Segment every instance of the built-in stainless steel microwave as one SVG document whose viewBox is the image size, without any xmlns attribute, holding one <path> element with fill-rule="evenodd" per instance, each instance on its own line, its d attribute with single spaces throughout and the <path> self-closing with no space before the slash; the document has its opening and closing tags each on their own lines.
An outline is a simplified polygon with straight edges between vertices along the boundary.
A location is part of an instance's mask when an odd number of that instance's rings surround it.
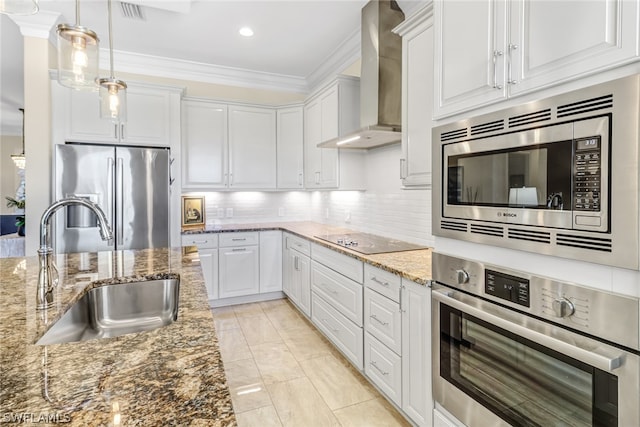
<svg viewBox="0 0 640 427">
<path fill-rule="evenodd" d="M 448 237 L 634 269 L 639 268 L 638 185 L 640 99 L 640 74 L 512 108 L 433 128 L 433 235 Z"/>
</svg>

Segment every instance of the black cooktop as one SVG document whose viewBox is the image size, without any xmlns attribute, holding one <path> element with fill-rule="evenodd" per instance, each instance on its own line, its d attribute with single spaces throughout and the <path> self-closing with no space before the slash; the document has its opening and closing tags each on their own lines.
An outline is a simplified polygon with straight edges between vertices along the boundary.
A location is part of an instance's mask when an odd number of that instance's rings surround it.
<svg viewBox="0 0 640 427">
<path fill-rule="evenodd" d="M 338 245 L 363 254 L 374 254 L 406 251 L 422 249 L 426 249 L 427 247 L 389 238 L 366 233 L 347 233 L 345 234 L 333 234 L 315 235 L 316 238 Z"/>
</svg>

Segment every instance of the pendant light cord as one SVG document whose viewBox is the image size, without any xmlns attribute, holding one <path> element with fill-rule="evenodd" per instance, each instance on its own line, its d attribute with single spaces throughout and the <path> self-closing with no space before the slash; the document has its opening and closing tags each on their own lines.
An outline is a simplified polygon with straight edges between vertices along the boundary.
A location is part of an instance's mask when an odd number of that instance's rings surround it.
<svg viewBox="0 0 640 427">
<path fill-rule="evenodd" d="M 24 108 L 23 108 L 18 109 L 22 112 L 22 155 L 26 154 L 25 153 L 25 117 Z"/>
<path fill-rule="evenodd" d="M 108 16 L 109 26 L 108 30 L 109 34 L 109 40 L 110 62 L 110 75 L 111 79 L 114 79 L 114 75 L 113 56 L 113 52 L 112 29 L 112 1 L 108 0 Z"/>
<path fill-rule="evenodd" d="M 80 5 L 79 0 L 76 0 L 76 26 L 80 26 Z"/>
</svg>

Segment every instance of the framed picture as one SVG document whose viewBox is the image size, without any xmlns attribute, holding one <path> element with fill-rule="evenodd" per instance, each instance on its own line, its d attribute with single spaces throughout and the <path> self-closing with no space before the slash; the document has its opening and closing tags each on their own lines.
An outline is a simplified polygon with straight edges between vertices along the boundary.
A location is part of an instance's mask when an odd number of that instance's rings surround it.
<svg viewBox="0 0 640 427">
<path fill-rule="evenodd" d="M 195 229 L 204 228 L 205 224 L 205 197 L 189 196 L 182 196 L 182 229 Z"/>
</svg>

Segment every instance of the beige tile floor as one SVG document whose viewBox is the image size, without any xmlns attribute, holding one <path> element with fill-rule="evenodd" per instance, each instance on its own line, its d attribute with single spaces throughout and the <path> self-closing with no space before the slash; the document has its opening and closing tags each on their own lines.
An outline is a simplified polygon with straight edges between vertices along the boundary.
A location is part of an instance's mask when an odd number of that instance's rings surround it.
<svg viewBox="0 0 640 427">
<path fill-rule="evenodd" d="M 220 348 L 234 407 L 239 427 L 292 426 L 298 427 L 351 426 L 374 427 L 408 426 L 407 422 L 317 330 L 286 299 L 212 309 L 219 340 Z"/>
</svg>

